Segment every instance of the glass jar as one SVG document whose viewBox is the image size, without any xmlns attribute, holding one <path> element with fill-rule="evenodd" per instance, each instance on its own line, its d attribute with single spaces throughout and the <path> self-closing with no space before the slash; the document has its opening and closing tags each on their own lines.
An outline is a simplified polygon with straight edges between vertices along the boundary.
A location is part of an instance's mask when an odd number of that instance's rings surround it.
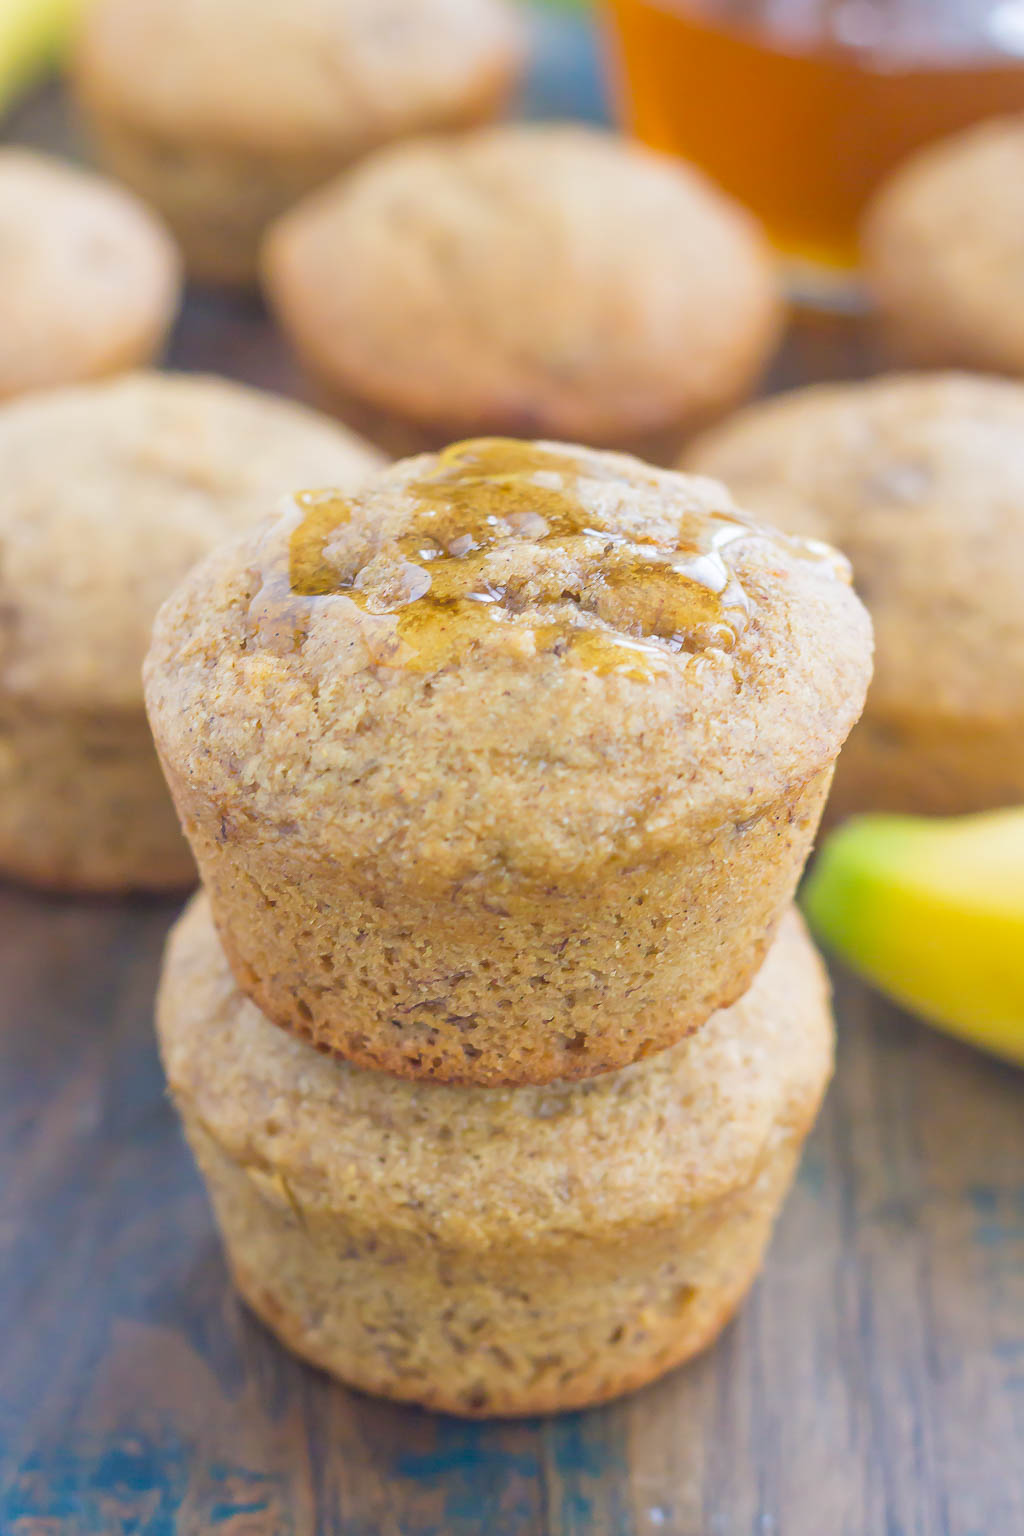
<svg viewBox="0 0 1024 1536">
<path fill-rule="evenodd" d="M 866 200 L 892 167 L 918 146 L 994 114 L 1024 108 L 1024 0 L 607 0 L 618 98 L 626 122 L 642 140 L 690 159 L 755 212 L 793 266 L 798 290 L 817 298 L 849 292 L 856 259 L 858 222 Z"/>
</svg>

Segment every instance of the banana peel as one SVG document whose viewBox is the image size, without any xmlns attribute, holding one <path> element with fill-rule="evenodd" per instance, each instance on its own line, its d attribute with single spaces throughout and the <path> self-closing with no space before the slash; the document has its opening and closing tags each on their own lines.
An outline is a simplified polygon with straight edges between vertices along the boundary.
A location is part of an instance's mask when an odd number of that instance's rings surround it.
<svg viewBox="0 0 1024 1536">
<path fill-rule="evenodd" d="M 851 967 L 906 1008 L 961 1039 L 1024 1066 L 1024 807 L 951 819 L 882 815 L 853 818 L 826 840 L 803 891 L 802 904 L 815 934 Z"/>
<path fill-rule="evenodd" d="M 25 91 L 63 60 L 85 0 L 0 0 L 0 113 L 6 112 Z"/>
</svg>

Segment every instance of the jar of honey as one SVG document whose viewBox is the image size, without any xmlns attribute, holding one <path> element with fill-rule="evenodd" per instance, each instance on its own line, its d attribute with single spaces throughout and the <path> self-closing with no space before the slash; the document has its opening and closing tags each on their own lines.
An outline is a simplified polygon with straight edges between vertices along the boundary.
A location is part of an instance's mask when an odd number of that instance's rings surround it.
<svg viewBox="0 0 1024 1536">
<path fill-rule="evenodd" d="M 991 115 L 1024 108 L 1024 0 L 606 0 L 617 93 L 626 122 L 642 140 L 693 161 L 755 213 L 795 268 L 797 289 L 818 296 L 848 292 L 856 262 L 858 222 L 867 199 L 892 167 L 918 146 Z"/>
</svg>

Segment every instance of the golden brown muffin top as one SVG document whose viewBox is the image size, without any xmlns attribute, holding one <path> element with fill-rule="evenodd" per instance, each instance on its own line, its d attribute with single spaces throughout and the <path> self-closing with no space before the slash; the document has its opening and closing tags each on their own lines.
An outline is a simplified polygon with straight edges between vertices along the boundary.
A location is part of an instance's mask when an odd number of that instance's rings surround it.
<svg viewBox="0 0 1024 1536">
<path fill-rule="evenodd" d="M 1024 114 L 984 122 L 961 134 L 925 148 L 899 168 L 874 199 L 865 218 L 863 243 L 868 280 L 890 323 L 894 339 L 909 360 L 1024 373 Z"/>
<path fill-rule="evenodd" d="M 444 123 L 485 86 L 515 75 L 524 51 L 522 23 L 511 0 L 258 0 L 93 0 L 83 13 L 75 66 L 78 88 L 107 113 L 153 134 L 208 147 L 264 148 L 271 154 L 303 153 L 355 154 L 425 124 Z"/>
<path fill-rule="evenodd" d="M 171 936 L 158 1005 L 158 1028 L 168 1081 L 180 1104 L 233 1159 L 247 1166 L 255 1180 L 268 1179 L 312 1221 L 319 1212 L 347 1212 L 353 1226 L 402 1223 L 431 1240 L 482 1250 L 499 1241 L 560 1243 L 584 1234 L 595 1243 L 716 1200 L 749 1183 L 780 1140 L 805 1134 L 831 1070 L 832 1029 L 825 973 L 795 909 L 788 912 L 761 971 L 741 1002 L 714 1015 L 699 1033 L 635 1066 L 585 1081 L 508 1089 L 416 1084 L 321 1056 L 268 1021 L 237 989 L 214 930 L 205 894 L 193 900 Z"/>
<path fill-rule="evenodd" d="M 161 611 L 147 665 L 147 707 L 166 757 L 198 789 L 322 855 L 401 866 L 404 878 L 427 884 L 480 875 L 490 863 L 532 878 L 586 876 L 603 865 L 649 858 L 729 816 L 750 814 L 831 761 L 860 711 L 870 671 L 870 625 L 834 552 L 777 535 L 748 521 L 716 483 L 659 471 L 628 457 L 563 445 L 486 439 L 402 462 L 373 477 L 358 494 L 301 493 L 273 525 L 222 550 L 193 573 Z"/>
<path fill-rule="evenodd" d="M 829 540 L 850 556 L 857 588 L 872 615 L 876 638 L 876 667 L 870 709 L 912 715 L 925 713 L 993 717 L 1024 712 L 1024 385 L 956 374 L 891 377 L 870 383 L 811 387 L 751 408 L 692 447 L 685 460 L 692 469 L 720 476 L 751 511 L 792 532 Z"/>
<path fill-rule="evenodd" d="M 31 151 L 3 147 L 0 151 L 0 399 L 25 391 L 92 378 L 150 357 L 174 315 L 180 282 L 180 264 L 173 242 L 157 219 L 134 196 L 101 178 Z"/>
<path fill-rule="evenodd" d="M 0 410 L 0 691 L 55 708 L 142 708 L 140 669 L 157 606 L 194 563 L 221 540 L 256 522 L 288 487 L 312 478 L 333 477 L 350 484 L 381 462 L 378 455 L 336 425 L 297 405 L 222 380 L 153 373 L 27 397 Z"/>
<path fill-rule="evenodd" d="M 598 129 L 565 124 L 509 124 L 463 136 L 426 138 L 394 146 L 301 203 L 269 234 L 264 265 L 269 297 L 326 378 L 385 411 L 462 436 L 495 429 L 617 445 L 710 412 L 746 389 L 771 347 L 781 318 L 778 284 L 766 246 L 751 218 L 687 166 Z"/>
</svg>

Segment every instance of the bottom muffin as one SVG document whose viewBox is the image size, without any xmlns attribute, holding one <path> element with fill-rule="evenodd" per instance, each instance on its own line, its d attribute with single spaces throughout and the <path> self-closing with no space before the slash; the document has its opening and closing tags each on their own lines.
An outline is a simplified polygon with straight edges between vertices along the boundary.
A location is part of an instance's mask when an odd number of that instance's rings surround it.
<svg viewBox="0 0 1024 1536">
<path fill-rule="evenodd" d="M 471 1417 L 538 1413 L 581 1407 L 638 1387 L 699 1351 L 717 1335 L 752 1283 L 830 1073 L 833 1031 L 824 971 L 796 913 L 790 911 L 755 983 L 739 1003 L 716 1014 L 698 1034 L 638 1065 L 585 1081 L 501 1090 L 405 1081 L 322 1056 L 267 1021 L 236 988 L 201 894 L 190 905 L 171 937 L 158 1004 L 158 1028 L 169 1085 L 211 1196 L 237 1286 L 245 1300 L 289 1347 L 353 1387 Z"/>
</svg>

